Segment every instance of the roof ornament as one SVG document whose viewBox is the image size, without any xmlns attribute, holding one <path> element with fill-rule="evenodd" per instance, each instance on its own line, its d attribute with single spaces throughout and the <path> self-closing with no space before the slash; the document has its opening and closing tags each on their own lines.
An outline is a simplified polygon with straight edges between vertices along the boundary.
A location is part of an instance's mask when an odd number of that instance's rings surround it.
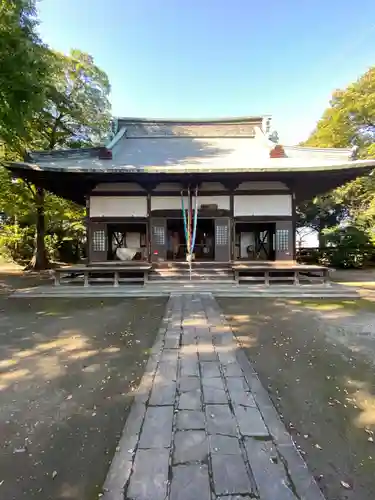
<svg viewBox="0 0 375 500">
<path fill-rule="evenodd" d="M 99 159 L 104 160 L 111 160 L 112 158 L 112 152 L 111 150 L 106 148 L 107 147 L 101 147 L 99 150 Z"/>
<path fill-rule="evenodd" d="M 350 159 L 353 160 L 359 159 L 358 158 L 359 150 L 359 146 L 357 145 L 353 145 L 351 149 Z"/>
<path fill-rule="evenodd" d="M 275 130 L 268 136 L 270 137 L 268 137 L 270 141 L 276 143 L 274 144 L 278 144 L 279 140 L 279 136 L 277 131 Z"/>
<path fill-rule="evenodd" d="M 271 119 L 269 116 L 266 121 L 265 133 L 267 136 L 270 132 L 271 126 Z"/>
<path fill-rule="evenodd" d="M 271 149 L 269 154 L 271 159 L 278 158 L 285 158 L 287 157 L 284 149 L 282 145 L 277 144 L 273 149 Z"/>
</svg>

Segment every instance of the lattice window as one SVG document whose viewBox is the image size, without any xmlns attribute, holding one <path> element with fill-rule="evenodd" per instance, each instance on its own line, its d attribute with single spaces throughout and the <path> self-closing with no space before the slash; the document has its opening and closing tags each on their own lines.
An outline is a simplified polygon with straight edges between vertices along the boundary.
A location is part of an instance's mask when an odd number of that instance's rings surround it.
<svg viewBox="0 0 375 500">
<path fill-rule="evenodd" d="M 281 229 L 283 230 L 277 230 L 276 233 L 276 249 L 279 251 L 288 251 L 289 249 L 289 230 L 285 229 Z"/>
<path fill-rule="evenodd" d="M 153 226 L 153 236 L 154 244 L 157 245 L 163 246 L 165 243 L 165 230 L 164 226 Z"/>
<path fill-rule="evenodd" d="M 92 248 L 94 252 L 106 251 L 106 245 L 107 241 L 106 236 L 106 232 L 103 230 L 97 230 L 93 232 L 92 241 Z"/>
<path fill-rule="evenodd" d="M 217 225 L 216 228 L 216 245 L 221 246 L 228 245 L 228 225 Z"/>
</svg>

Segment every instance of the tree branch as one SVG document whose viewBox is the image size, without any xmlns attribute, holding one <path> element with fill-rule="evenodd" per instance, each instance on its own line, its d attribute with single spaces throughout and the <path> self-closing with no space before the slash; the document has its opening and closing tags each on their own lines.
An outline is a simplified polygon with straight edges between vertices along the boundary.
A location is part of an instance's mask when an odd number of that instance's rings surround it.
<svg viewBox="0 0 375 500">
<path fill-rule="evenodd" d="M 35 198 L 36 194 L 36 190 L 33 189 L 33 185 L 28 182 L 30 181 L 24 180 L 24 182 L 26 186 L 34 198 Z"/>
</svg>

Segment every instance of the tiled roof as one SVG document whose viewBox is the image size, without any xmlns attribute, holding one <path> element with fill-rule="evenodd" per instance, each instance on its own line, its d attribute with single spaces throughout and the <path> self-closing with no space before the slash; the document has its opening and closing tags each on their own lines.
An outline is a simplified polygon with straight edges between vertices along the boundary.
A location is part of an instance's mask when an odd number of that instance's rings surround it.
<svg viewBox="0 0 375 500">
<path fill-rule="evenodd" d="M 351 149 L 328 149 L 297 147 L 277 147 L 277 154 L 270 153 L 276 146 L 265 135 L 263 123 L 265 117 L 246 117 L 248 118 L 204 121 L 118 119 L 120 128 L 107 148 L 94 148 L 36 153 L 31 153 L 25 163 L 16 165 L 20 167 L 54 171 L 113 173 L 121 172 L 162 173 L 222 172 L 299 171 L 324 170 L 369 166 L 371 161 L 353 161 Z"/>
</svg>

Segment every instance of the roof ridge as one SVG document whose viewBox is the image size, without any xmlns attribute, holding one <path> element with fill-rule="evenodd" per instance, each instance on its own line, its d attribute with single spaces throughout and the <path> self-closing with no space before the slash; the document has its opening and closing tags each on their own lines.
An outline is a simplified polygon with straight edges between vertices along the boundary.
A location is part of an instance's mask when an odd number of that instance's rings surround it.
<svg viewBox="0 0 375 500">
<path fill-rule="evenodd" d="M 323 147 L 302 146 L 296 145 L 292 146 L 286 145 L 283 146 L 289 149 L 305 151 L 317 151 L 330 152 L 342 152 L 346 153 L 347 151 L 349 154 L 352 150 L 352 148 L 343 148 Z"/>
<path fill-rule="evenodd" d="M 266 118 L 271 118 L 271 115 L 265 115 L 255 115 L 251 116 L 231 117 L 209 118 L 164 118 L 131 117 L 114 117 L 118 121 L 125 121 L 137 123 L 154 123 L 177 124 L 192 124 L 196 125 L 203 124 L 201 125 L 210 124 L 226 124 L 230 123 L 251 122 L 262 121 Z"/>
</svg>

